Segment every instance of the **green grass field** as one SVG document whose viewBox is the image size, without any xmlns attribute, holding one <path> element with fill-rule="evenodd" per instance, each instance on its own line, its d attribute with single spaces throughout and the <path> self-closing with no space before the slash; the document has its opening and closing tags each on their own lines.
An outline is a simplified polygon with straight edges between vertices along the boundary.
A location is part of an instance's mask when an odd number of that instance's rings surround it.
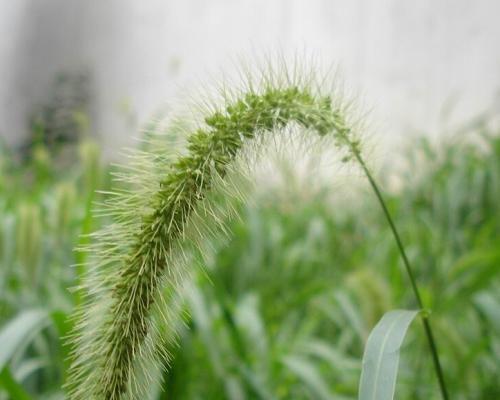
<svg viewBox="0 0 500 400">
<path fill-rule="evenodd" d="M 243 219 L 231 222 L 231 239 L 213 240 L 211 253 L 204 259 L 205 271 L 197 274 L 180 305 L 179 316 L 179 345 L 171 350 L 175 356 L 169 371 L 164 373 L 162 387 L 151 387 L 150 399 L 356 399 L 364 347 L 370 331 L 386 311 L 397 308 L 417 308 L 393 239 L 373 194 L 364 187 L 348 188 L 334 184 L 331 188 L 304 195 L 305 190 L 273 191 L 251 206 L 240 204 Z M 392 212 L 405 243 L 427 308 L 431 309 L 433 326 L 452 400 L 500 399 L 500 136 L 478 126 L 438 147 L 414 138 L 406 157 L 408 168 L 379 174 Z M 77 285 L 84 271 L 73 265 L 91 261 L 78 248 L 90 240 L 86 235 L 108 221 L 91 218 L 93 203 L 104 200 L 95 190 L 109 188 L 111 168 L 100 162 L 99 148 L 89 140 L 55 152 L 38 145 L 23 158 L 3 148 L 0 161 L 0 399 L 65 399 L 62 387 L 68 366 L 68 347 L 62 339 L 71 330 L 69 315 L 81 299 L 77 290 L 68 290 Z M 439 391 L 420 321 L 412 325 L 403 346 L 396 393 L 398 399 L 439 399 Z M 341 190 L 349 190 L 358 201 L 331 201 Z M 388 182 L 387 175 L 401 183 L 395 190 Z"/>
</svg>

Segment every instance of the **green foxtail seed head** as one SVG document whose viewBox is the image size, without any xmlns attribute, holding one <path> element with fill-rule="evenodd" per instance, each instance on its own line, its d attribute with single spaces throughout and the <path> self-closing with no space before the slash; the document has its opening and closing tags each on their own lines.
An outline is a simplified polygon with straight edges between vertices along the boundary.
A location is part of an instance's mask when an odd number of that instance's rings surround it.
<svg viewBox="0 0 500 400">
<path fill-rule="evenodd" d="M 81 163 L 83 167 L 83 178 L 86 191 L 94 191 L 97 187 L 99 183 L 101 170 L 101 156 L 99 147 L 96 143 L 88 139 L 81 141 L 78 149 Z"/>
<path fill-rule="evenodd" d="M 178 292 L 188 271 L 183 244 L 187 242 L 204 242 L 213 230 L 225 228 L 207 200 L 209 195 L 226 182 L 234 160 L 245 144 L 258 141 L 259 137 L 278 134 L 290 123 L 321 136 L 331 135 L 334 143 L 350 159 L 360 154 L 359 143 L 346 119 L 346 109 L 322 80 L 281 66 L 275 69 L 270 68 L 256 78 L 249 78 L 243 90 L 236 92 L 223 89 L 222 104 L 205 108 L 195 128 L 181 118 L 162 127 L 168 137 L 180 135 L 188 139 L 184 150 L 179 156 L 160 146 L 147 146 L 134 153 L 126 172 L 117 175 L 118 180 L 126 182 L 132 188 L 114 191 L 101 213 L 113 219 L 113 223 L 94 235 L 90 249 L 92 261 L 83 290 L 87 299 L 76 314 L 76 327 L 72 336 L 74 351 L 67 387 L 71 399 L 107 399 L 140 398 L 156 364 L 168 362 L 167 345 L 175 341 L 175 315 L 172 304 L 163 294 Z M 215 223 L 215 227 L 206 228 L 210 219 Z"/>
<path fill-rule="evenodd" d="M 56 232 L 57 232 L 57 237 L 62 240 L 68 234 L 67 229 L 70 224 L 73 211 L 75 207 L 77 195 L 75 186 L 72 183 L 64 182 L 57 185 L 54 189 L 56 202 L 55 202 L 52 214 L 52 222 Z"/>
<path fill-rule="evenodd" d="M 24 268 L 29 281 L 34 285 L 36 281 L 37 272 L 37 268 L 39 264 L 42 251 L 42 222 L 39 207 L 35 204 L 27 204 L 20 205 L 17 223 L 16 242 L 17 257 Z"/>
</svg>

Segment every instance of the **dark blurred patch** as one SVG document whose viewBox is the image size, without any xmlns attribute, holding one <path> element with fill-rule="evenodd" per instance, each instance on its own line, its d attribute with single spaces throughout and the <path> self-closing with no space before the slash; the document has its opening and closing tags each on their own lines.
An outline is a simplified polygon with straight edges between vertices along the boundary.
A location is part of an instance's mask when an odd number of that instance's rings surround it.
<svg viewBox="0 0 500 400">
<path fill-rule="evenodd" d="M 24 156 L 28 156 L 32 149 L 38 145 L 42 145 L 53 154 L 59 152 L 64 145 L 77 143 L 84 135 L 88 134 L 90 127 L 90 107 L 92 95 L 90 74 L 86 71 L 77 71 L 75 72 L 62 72 L 57 75 L 47 95 L 46 102 L 35 108 L 30 119 L 31 135 L 22 150 Z"/>
</svg>

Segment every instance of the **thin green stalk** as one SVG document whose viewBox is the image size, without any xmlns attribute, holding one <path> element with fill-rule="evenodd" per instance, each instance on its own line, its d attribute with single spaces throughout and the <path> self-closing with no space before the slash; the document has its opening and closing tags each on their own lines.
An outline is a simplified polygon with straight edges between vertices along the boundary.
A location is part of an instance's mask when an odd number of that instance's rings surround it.
<svg viewBox="0 0 500 400">
<path fill-rule="evenodd" d="M 397 229 L 380 190 L 370 171 L 358 151 L 354 151 L 355 156 L 362 168 L 374 192 L 386 218 L 398 247 L 400 253 L 407 273 L 409 277 L 414 294 L 419 308 L 423 310 L 424 308 L 420 293 L 408 258 Z M 448 393 L 440 361 L 436 344 L 430 322 L 428 313 L 421 313 L 425 332 L 431 352 L 434 366 L 442 396 L 444 400 L 449 400 Z"/>
</svg>

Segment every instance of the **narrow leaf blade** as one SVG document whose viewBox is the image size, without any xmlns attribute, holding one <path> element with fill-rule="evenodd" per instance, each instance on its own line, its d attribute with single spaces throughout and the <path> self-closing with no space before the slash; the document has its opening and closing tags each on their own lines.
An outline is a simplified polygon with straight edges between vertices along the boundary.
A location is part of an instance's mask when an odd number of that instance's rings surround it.
<svg viewBox="0 0 500 400">
<path fill-rule="evenodd" d="M 31 336 L 35 334 L 48 323 L 48 314 L 45 310 L 31 310 L 23 311 L 6 324 L 0 329 L 0 341 L 1 345 L 0 350 L 0 369 L 1 371 L 19 347 L 23 345 Z"/>
<path fill-rule="evenodd" d="M 416 310 L 393 310 L 386 313 L 371 332 L 367 342 L 363 358 L 362 369 L 359 390 L 359 400 L 392 400 L 394 396 L 400 353 L 400 349 L 409 326 L 419 312 Z"/>
<path fill-rule="evenodd" d="M 31 396 L 25 390 L 14 378 L 11 373 L 8 367 L 5 367 L 0 373 L 0 387 L 4 389 L 10 397 L 10 398 L 18 400 L 31 400 Z"/>
</svg>

